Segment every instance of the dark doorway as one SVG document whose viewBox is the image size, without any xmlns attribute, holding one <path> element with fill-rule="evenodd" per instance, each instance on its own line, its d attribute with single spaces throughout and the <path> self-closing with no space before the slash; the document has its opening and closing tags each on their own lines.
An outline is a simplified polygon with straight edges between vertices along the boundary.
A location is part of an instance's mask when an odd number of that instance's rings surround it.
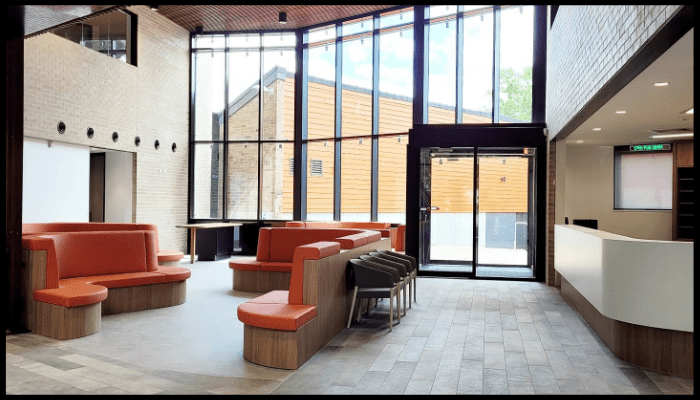
<svg viewBox="0 0 700 400">
<path fill-rule="evenodd" d="M 105 153 L 91 153 L 90 156 L 89 193 L 89 222 L 105 222 L 104 213 L 105 215 L 105 165 L 106 157 Z"/>
</svg>

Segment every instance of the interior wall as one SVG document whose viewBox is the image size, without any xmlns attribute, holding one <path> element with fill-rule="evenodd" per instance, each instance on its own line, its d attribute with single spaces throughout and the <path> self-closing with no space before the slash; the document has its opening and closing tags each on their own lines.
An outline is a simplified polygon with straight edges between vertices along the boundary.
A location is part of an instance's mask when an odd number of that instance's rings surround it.
<svg viewBox="0 0 700 400">
<path fill-rule="evenodd" d="M 88 147 L 53 142 L 50 148 L 47 140 L 25 138 L 23 154 L 24 159 L 23 172 L 23 190 L 22 223 L 56 222 L 89 222 L 89 179 L 90 155 Z"/>
<path fill-rule="evenodd" d="M 190 51 L 190 36 L 188 31 L 145 6 L 139 5 L 126 8 L 137 15 L 137 66 L 129 65 L 48 32 L 26 39 L 24 49 L 24 136 L 33 138 L 57 140 L 65 143 L 97 148 L 127 152 L 134 155 L 132 199 L 123 203 L 132 205 L 130 222 L 157 224 L 160 248 L 187 252 L 187 230 L 175 226 L 187 223 Z M 24 158 L 24 168 L 44 168 L 42 158 Z M 60 120 L 66 124 L 65 134 L 58 133 L 56 127 Z M 95 129 L 92 137 L 87 136 L 88 127 Z M 84 222 L 89 219 L 86 203 Z M 45 206 L 24 204 L 23 208 Z M 138 147 L 135 142 L 136 136 L 141 140 Z M 118 134 L 117 141 L 113 140 L 114 131 Z M 157 139 L 160 147 L 154 147 Z M 171 150 L 176 143 L 176 151 Z"/>
<path fill-rule="evenodd" d="M 573 219 L 598 219 L 598 230 L 610 232 L 633 238 L 659 240 L 672 240 L 672 211 L 614 211 L 614 175 L 613 166 L 614 162 L 612 146 L 581 146 L 571 145 L 566 147 L 564 162 L 565 170 L 564 203 L 557 203 L 557 208 L 563 207 L 564 216 L 568 217 L 569 223 L 573 223 Z M 555 223 L 564 223 L 558 219 Z"/>
<path fill-rule="evenodd" d="M 105 163 L 105 209 L 104 222 L 127 223 L 132 222 L 133 168 L 133 154 L 125 152 L 106 152 Z"/>
</svg>

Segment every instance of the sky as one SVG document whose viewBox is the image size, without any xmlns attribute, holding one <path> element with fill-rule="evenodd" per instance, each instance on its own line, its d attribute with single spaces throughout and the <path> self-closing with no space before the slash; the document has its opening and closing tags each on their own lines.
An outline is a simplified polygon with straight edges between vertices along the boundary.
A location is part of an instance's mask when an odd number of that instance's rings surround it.
<svg viewBox="0 0 700 400">
<path fill-rule="evenodd" d="M 488 93 L 491 89 L 493 30 L 493 17 L 490 11 L 481 15 L 465 18 L 464 41 L 464 75 L 463 102 L 465 108 L 490 111 L 491 101 Z M 443 104 L 454 105 L 456 84 L 455 72 L 456 22 L 452 21 L 430 24 L 429 39 L 429 101 Z M 412 97 L 413 81 L 413 28 L 400 32 L 396 31 L 380 35 L 379 91 Z M 532 34 L 534 6 L 524 6 L 522 13 L 519 6 L 503 10 L 501 16 L 501 69 L 510 67 L 521 72 L 524 67 L 532 64 L 533 39 Z M 343 42 L 343 60 L 342 83 L 371 89 L 372 77 L 372 40 L 370 35 L 362 41 L 358 39 Z M 230 83 L 230 100 L 258 81 L 259 55 L 257 50 L 232 52 L 229 75 Z M 335 45 L 311 48 L 309 55 L 309 75 L 331 81 L 335 81 Z M 292 74 L 295 70 L 294 50 L 264 51 L 263 70 L 268 71 L 278 65 L 284 67 Z M 223 71 L 223 53 L 215 53 L 214 57 L 207 53 L 199 53 L 197 68 L 212 68 L 213 82 L 224 82 Z M 294 37 L 280 34 L 264 34 L 263 46 L 294 45 Z M 214 110 L 224 109 L 223 87 L 212 90 L 212 105 Z M 456 6 L 431 6 L 430 15 L 435 16 L 454 12 Z M 396 15 L 382 20 L 380 24 L 388 23 L 392 25 L 414 19 L 411 13 L 406 13 L 400 21 Z M 352 28 L 359 28 L 359 24 L 343 26 L 345 35 Z M 240 45 L 259 45 L 254 41 L 244 42 L 239 38 Z M 325 29 L 314 34 L 311 38 L 325 35 Z M 333 27 L 328 36 L 334 38 Z"/>
</svg>

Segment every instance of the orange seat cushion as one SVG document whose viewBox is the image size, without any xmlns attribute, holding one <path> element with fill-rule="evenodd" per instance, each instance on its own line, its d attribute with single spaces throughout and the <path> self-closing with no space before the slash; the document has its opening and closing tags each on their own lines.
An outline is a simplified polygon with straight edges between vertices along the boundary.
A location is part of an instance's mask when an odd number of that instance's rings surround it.
<svg viewBox="0 0 700 400">
<path fill-rule="evenodd" d="M 261 303 L 284 304 L 288 304 L 289 290 L 274 290 L 265 294 L 252 299 L 247 301 L 253 303 Z"/>
<path fill-rule="evenodd" d="M 105 275 L 100 275 L 67 279 L 63 279 L 59 281 L 59 285 L 68 285 L 81 283 L 98 285 L 108 288 L 114 288 L 152 284 L 163 283 L 165 282 L 165 276 L 163 273 L 155 272 L 140 272 L 138 273 L 129 273 Z"/>
<path fill-rule="evenodd" d="M 317 307 L 310 305 L 296 305 L 269 303 L 257 303 L 247 302 L 240 305 L 237 310 L 238 319 L 245 324 L 261 328 L 277 330 L 295 331 L 317 316 Z"/>
<path fill-rule="evenodd" d="M 164 275 L 164 281 L 167 282 L 183 281 L 191 277 L 191 270 L 187 268 L 174 266 L 160 266 L 156 272 Z"/>
<path fill-rule="evenodd" d="M 182 252 L 176 251 L 172 251 L 162 250 L 157 253 L 157 258 L 159 262 L 170 261 L 176 261 L 180 260 L 184 258 L 184 254 Z"/>
<path fill-rule="evenodd" d="M 32 293 L 35 301 L 52 304 L 65 307 L 74 307 L 87 305 L 97 303 L 103 301 L 107 298 L 108 290 L 105 286 L 93 285 L 85 283 L 63 284 L 63 282 L 59 288 L 36 290 Z"/>
<path fill-rule="evenodd" d="M 287 272 L 291 273 L 292 269 L 292 262 L 263 262 L 260 266 L 260 271 L 275 272 Z"/>
<path fill-rule="evenodd" d="M 231 269 L 245 271 L 259 271 L 262 263 L 263 262 L 252 259 L 237 259 L 229 262 L 229 266 Z"/>
</svg>

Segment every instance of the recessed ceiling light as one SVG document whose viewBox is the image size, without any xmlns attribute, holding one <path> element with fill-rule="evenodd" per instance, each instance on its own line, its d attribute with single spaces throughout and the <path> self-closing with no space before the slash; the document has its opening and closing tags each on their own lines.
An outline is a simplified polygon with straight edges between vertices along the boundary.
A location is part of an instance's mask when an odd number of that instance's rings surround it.
<svg viewBox="0 0 700 400">
<path fill-rule="evenodd" d="M 686 114 L 694 114 L 694 108 L 690 108 L 690 109 L 684 112 Z"/>
<path fill-rule="evenodd" d="M 654 86 L 660 87 L 667 86 L 670 84 L 667 82 L 657 82 L 653 84 L 655 85 Z"/>
<path fill-rule="evenodd" d="M 584 141 L 582 140 L 577 140 L 576 143 L 584 143 Z"/>
<path fill-rule="evenodd" d="M 677 134 L 673 134 L 653 135 L 649 137 L 651 138 L 657 139 L 662 138 L 669 138 L 688 137 L 693 137 L 695 133 L 675 133 Z"/>
<path fill-rule="evenodd" d="M 595 131 L 599 131 L 603 128 L 594 128 L 591 130 Z"/>
<path fill-rule="evenodd" d="M 618 114 L 624 114 L 627 112 L 624 110 L 619 110 L 614 113 Z"/>
</svg>

